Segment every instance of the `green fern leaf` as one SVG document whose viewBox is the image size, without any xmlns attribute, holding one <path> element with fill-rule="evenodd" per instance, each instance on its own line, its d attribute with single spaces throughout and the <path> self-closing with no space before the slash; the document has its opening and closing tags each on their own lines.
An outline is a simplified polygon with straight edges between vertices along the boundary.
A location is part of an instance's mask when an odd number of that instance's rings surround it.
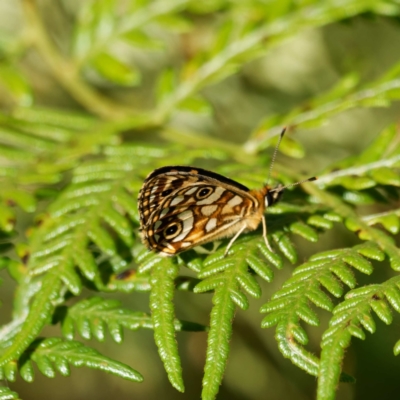
<svg viewBox="0 0 400 400">
<path fill-rule="evenodd" d="M 353 336 L 364 340 L 365 336 L 362 327 L 371 333 L 375 332 L 376 326 L 371 315 L 371 309 L 385 324 L 390 324 L 393 318 L 389 305 L 395 304 L 395 311 L 399 310 L 400 300 L 399 278 L 395 277 L 381 284 L 370 285 L 350 291 L 346 296 L 345 301 L 337 306 L 333 311 L 333 318 L 331 319 L 329 329 L 325 332 L 323 337 L 318 389 L 318 398 L 328 398 L 334 391 L 334 387 L 337 383 L 339 378 L 340 368 L 344 355 L 344 351 L 350 344 L 352 335 Z M 398 348 L 396 343 L 394 351 Z"/>
<path fill-rule="evenodd" d="M 104 371 L 131 381 L 140 382 L 143 380 L 142 376 L 136 371 L 124 364 L 112 360 L 102 355 L 97 351 L 78 342 L 74 341 L 64 341 L 59 338 L 49 338 L 45 339 L 40 339 L 32 343 L 22 357 L 19 363 L 9 363 L 8 366 L 12 370 L 3 371 L 3 375 L 9 380 L 15 380 L 15 372 L 18 366 L 22 378 L 31 383 L 34 379 L 34 371 L 32 362 L 36 363 L 39 370 L 42 374 L 50 378 L 54 377 L 57 371 L 64 376 L 70 376 L 70 366 L 80 367 L 84 366 Z"/>
<path fill-rule="evenodd" d="M 232 247 L 227 258 L 223 258 L 223 249 L 219 250 L 205 260 L 203 268 L 198 276 L 205 279 L 195 287 L 194 292 L 199 293 L 214 289 L 213 308 L 211 312 L 207 352 L 202 394 L 203 398 L 214 398 L 218 392 L 225 368 L 229 352 L 229 342 L 232 332 L 232 321 L 236 306 L 247 310 L 249 303 L 243 291 L 258 299 L 261 294 L 260 286 L 248 270 L 249 266 L 255 266 L 254 272 L 261 271 L 260 277 L 269 281 L 273 275 L 272 269 L 266 263 L 262 268 L 259 261 L 253 263 L 260 250 L 270 258 L 272 253 L 267 250 L 262 239 L 241 238 Z M 277 256 L 273 254 L 272 258 L 275 262 Z"/>
<path fill-rule="evenodd" d="M 103 299 L 99 297 L 94 297 L 82 301 L 67 309 L 65 315 L 62 319 L 62 327 L 63 335 L 71 341 L 74 337 L 76 327 L 80 335 L 87 340 L 93 337 L 100 341 L 104 341 L 106 328 L 107 327 L 114 341 L 121 344 L 123 337 L 123 328 L 134 330 L 141 328 L 153 329 L 153 322 L 150 316 L 142 312 L 134 312 L 126 308 L 122 307 L 120 302 L 116 300 Z M 177 331 L 185 330 L 196 331 L 202 331 L 206 329 L 203 325 L 188 322 L 175 320 L 174 325 Z"/>
<path fill-rule="evenodd" d="M 169 259 L 157 257 L 159 260 L 152 265 L 152 274 L 151 283 L 152 289 L 150 299 L 150 306 L 151 307 L 155 341 L 158 347 L 160 357 L 164 363 L 170 382 L 178 391 L 183 392 L 184 388 L 182 377 L 182 370 L 175 337 L 174 318 L 174 310 L 172 301 L 174 290 L 174 280 L 177 276 L 178 272 L 178 267 L 176 263 L 173 259 Z"/>
<path fill-rule="evenodd" d="M 23 320 L 18 329 L 14 339 L 11 343 L 6 339 L 5 344 L 8 347 L 4 347 L 0 359 L 0 367 L 10 363 L 13 359 L 17 359 L 33 341 L 36 338 L 46 322 L 50 319 L 51 315 L 54 310 L 53 302 L 58 298 L 61 284 L 59 277 L 53 272 L 46 275 L 42 282 L 42 289 L 36 293 L 28 314 Z M 31 292 L 29 298 L 33 297 Z"/>
<path fill-rule="evenodd" d="M 391 24 L 400 14 L 400 5 L 385 0 L 316 2 L 269 1 L 266 8 L 258 2 L 163 0 L 65 2 L 62 12 L 52 3 L 58 23 L 56 31 L 36 2 L 24 1 L 18 15 L 23 29 L 7 31 L 0 27 L 1 64 L 0 69 L 0 265 L 17 282 L 11 321 L 0 328 L 0 374 L 15 381 L 18 370 L 25 380 L 32 381 L 37 366 L 45 376 L 68 375 L 72 365 L 102 368 L 135 381 L 142 376 L 72 340 L 38 339 L 45 325 L 61 323 L 64 335 L 71 339 L 76 334 L 90 338 L 123 340 L 124 329 L 151 328 L 170 381 L 179 390 L 184 391 L 176 334 L 180 330 L 205 331 L 205 326 L 176 319 L 173 303 L 174 291 L 214 292 L 203 387 L 203 399 L 216 398 L 229 353 L 235 309 L 248 309 L 252 298 L 262 297 L 259 277 L 269 283 L 287 258 L 291 264 L 305 256 L 291 239 L 296 235 L 312 243 L 304 251 L 310 254 L 322 231 L 343 227 L 358 236 L 363 244 L 345 249 L 323 251 L 328 235 L 318 244 L 318 253 L 300 265 L 264 307 L 263 327 L 275 327 L 278 346 L 284 356 L 319 379 L 319 399 L 333 399 L 338 381 L 352 381 L 341 369 L 344 353 L 354 337 L 363 339 L 378 329 L 373 314 L 389 325 L 393 319 L 393 310 L 400 311 L 400 292 L 396 279 L 379 284 L 357 286 L 355 271 L 370 275 L 372 271 L 370 260 L 388 259 L 393 270 L 400 271 L 400 251 L 394 236 L 399 232 L 400 143 L 397 125 L 386 127 L 362 152 L 367 134 L 357 143 L 351 141 L 341 123 L 353 120 L 349 110 L 359 110 L 379 122 L 373 107 L 390 107 L 400 96 L 399 62 L 382 73 L 382 66 L 376 70 L 382 76 L 368 81 L 363 57 L 340 77 L 317 74 L 319 62 L 295 71 L 309 74 L 314 82 L 301 92 L 301 83 L 290 81 L 290 63 L 279 73 L 286 78 L 275 81 L 273 68 L 266 86 L 259 81 L 271 60 L 279 60 L 269 51 L 292 36 L 302 49 L 313 50 L 313 56 L 335 55 L 327 44 L 326 52 L 309 45 L 324 25 L 337 34 L 342 20 L 350 30 L 353 16 L 366 27 L 370 23 L 364 16 L 380 17 L 374 29 Z M 148 172 L 165 165 L 197 165 L 219 172 L 253 188 L 264 186 L 268 154 L 263 150 L 275 144 L 284 124 L 289 129 L 279 151 L 293 158 L 303 157 L 309 147 L 317 151 L 304 161 L 327 166 L 316 182 L 285 190 L 285 201 L 267 209 L 270 244 L 280 253 L 271 253 L 260 237 L 250 234 L 241 237 L 224 258 L 224 246 L 211 255 L 191 250 L 171 259 L 162 259 L 139 244 L 137 194 Z M 122 294 L 149 291 L 152 316 L 126 309 L 117 301 L 102 299 L 102 293 Z M 323 338 L 322 360 L 308 351 L 307 325 L 319 325 L 318 307 L 333 315 Z M 303 178 L 304 162 L 291 168 L 278 157 L 268 185 L 288 185 Z M 318 126 L 343 113 L 337 132 L 314 137 L 343 145 L 333 150 L 301 137 L 315 133 L 306 129 Z M 273 88 L 273 97 L 237 90 L 257 85 L 257 89 Z M 32 106 L 33 100 L 65 107 L 63 112 Z M 84 290 L 95 291 L 98 297 L 68 302 Z M 349 158 L 329 164 L 329 157 L 335 160 L 334 151 L 354 153 Z M 35 60 L 24 57 L 33 51 L 48 68 L 35 68 Z M 178 275 L 179 267 L 189 267 L 191 276 Z M 257 125 L 249 138 L 242 136 L 247 127 Z M 5 9 L 5 20 L 14 9 L 12 2 Z M 340 70 L 352 64 L 351 51 L 350 55 Z M 400 353 L 400 340 L 394 347 L 394 354 Z M 72 107 L 93 115 L 68 111 Z M 348 238 L 339 231 L 341 244 Z M 322 94 L 320 87 L 331 84 Z M 5 396 L 17 397 L 7 390 Z M 24 32 L 32 33 L 27 41 Z"/>
<path fill-rule="evenodd" d="M 66 315 L 62 323 L 63 334 L 66 338 L 71 340 L 74 336 L 74 325 L 76 325 L 80 335 L 86 339 L 91 339 L 93 335 L 98 341 L 105 341 L 105 326 L 108 326 L 110 332 L 114 340 L 119 344 L 123 339 L 121 327 L 125 327 L 129 329 L 137 329 L 140 327 L 152 327 L 151 319 L 144 313 L 135 312 L 122 308 L 120 302 L 115 300 L 106 300 L 99 297 L 95 297 L 82 301 L 69 308 Z"/>
<path fill-rule="evenodd" d="M 276 325 L 276 338 L 279 347 L 284 356 L 290 358 L 292 362 L 313 375 L 318 375 L 318 360 L 301 347 L 308 343 L 307 335 L 300 325 L 301 320 L 310 325 L 319 326 L 319 321 L 318 317 L 311 307 L 311 304 L 329 311 L 333 311 L 333 302 L 322 289 L 322 287 L 335 297 L 342 297 L 343 289 L 340 283 L 341 281 L 351 288 L 355 287 L 355 280 L 350 267 L 357 269 L 365 274 L 372 274 L 372 266 L 367 260 L 358 254 L 362 254 L 366 257 L 367 249 L 374 249 L 382 258 L 382 254 L 374 243 L 369 242 L 347 249 L 342 249 L 320 253 L 312 257 L 309 261 L 295 269 L 291 278 L 285 282 L 282 288 L 273 295 L 271 300 L 261 308 L 261 312 L 269 314 L 262 320 L 262 327 L 270 328 Z M 380 308 L 382 316 L 388 317 L 384 309 Z"/>
<path fill-rule="evenodd" d="M 0 400 L 20 400 L 20 399 L 19 395 L 15 392 L 11 390 L 7 387 L 0 387 Z"/>
</svg>

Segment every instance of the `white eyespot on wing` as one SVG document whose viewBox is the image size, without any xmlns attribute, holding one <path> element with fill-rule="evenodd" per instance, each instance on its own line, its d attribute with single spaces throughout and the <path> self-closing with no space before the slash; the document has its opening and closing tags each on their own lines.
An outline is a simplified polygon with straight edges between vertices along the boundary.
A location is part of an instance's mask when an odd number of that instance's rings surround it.
<svg viewBox="0 0 400 400">
<path fill-rule="evenodd" d="M 210 218 L 205 227 L 206 232 L 208 232 L 212 230 L 216 227 L 217 223 L 217 218 Z"/>
<path fill-rule="evenodd" d="M 194 193 L 198 190 L 198 186 L 195 186 L 185 192 L 185 195 L 190 195 Z"/>
<path fill-rule="evenodd" d="M 183 220 L 183 225 L 181 233 L 176 237 L 171 241 L 173 242 L 178 242 L 183 240 L 189 233 L 192 230 L 194 222 L 194 219 L 192 211 L 188 210 L 186 210 L 178 215 L 178 217 L 182 222 Z"/>
<path fill-rule="evenodd" d="M 180 203 L 184 200 L 184 196 L 177 196 L 173 198 L 170 204 L 170 206 L 172 206 L 176 205 Z"/>
<path fill-rule="evenodd" d="M 243 198 L 237 195 L 234 196 L 234 197 L 227 202 L 227 204 L 231 206 L 232 207 L 233 207 L 242 203 L 243 202 Z"/>
<path fill-rule="evenodd" d="M 197 201 L 196 205 L 207 205 L 212 204 L 219 200 L 222 195 L 225 191 L 226 190 L 222 187 L 216 187 L 215 191 L 209 196 L 203 200 Z"/>
<path fill-rule="evenodd" d="M 201 209 L 201 213 L 205 216 L 210 216 L 218 207 L 218 205 L 210 205 L 206 206 L 203 206 Z"/>
</svg>

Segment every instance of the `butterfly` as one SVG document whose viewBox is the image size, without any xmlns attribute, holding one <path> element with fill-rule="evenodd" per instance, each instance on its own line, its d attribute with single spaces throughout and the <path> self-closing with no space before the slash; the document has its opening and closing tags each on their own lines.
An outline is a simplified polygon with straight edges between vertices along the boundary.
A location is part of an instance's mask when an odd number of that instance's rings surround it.
<svg viewBox="0 0 400 400">
<path fill-rule="evenodd" d="M 242 233 L 255 230 L 261 223 L 263 228 L 263 238 L 268 248 L 272 251 L 267 238 L 267 230 L 264 212 L 266 208 L 276 203 L 286 188 L 303 182 L 315 180 L 315 177 L 286 186 L 279 185 L 273 189 L 267 184 L 260 189 L 250 190 L 245 186 L 233 180 L 213 172 L 198 168 L 186 166 L 167 166 L 157 169 L 150 173 L 145 180 L 139 193 L 138 202 L 140 221 L 140 232 L 142 240 L 146 247 L 165 256 L 171 256 L 203 244 L 223 238 L 232 237 L 225 251 L 225 256 L 234 242 Z M 285 131 L 284 129 L 281 134 L 271 162 L 270 173 L 281 140 Z"/>
</svg>

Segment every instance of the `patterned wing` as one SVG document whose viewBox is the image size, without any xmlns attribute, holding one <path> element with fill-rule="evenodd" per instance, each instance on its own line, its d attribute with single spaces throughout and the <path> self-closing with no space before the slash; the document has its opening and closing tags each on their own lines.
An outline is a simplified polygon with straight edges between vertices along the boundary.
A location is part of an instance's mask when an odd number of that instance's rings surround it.
<svg viewBox="0 0 400 400">
<path fill-rule="evenodd" d="M 139 195 L 139 209 L 141 221 L 141 232 L 144 243 L 151 249 L 166 255 L 173 255 L 190 248 L 219 238 L 231 236 L 245 225 L 250 229 L 254 229 L 258 226 L 264 210 L 263 195 L 253 191 L 238 183 L 215 173 L 191 167 L 164 167 L 151 173 L 145 181 Z"/>
</svg>

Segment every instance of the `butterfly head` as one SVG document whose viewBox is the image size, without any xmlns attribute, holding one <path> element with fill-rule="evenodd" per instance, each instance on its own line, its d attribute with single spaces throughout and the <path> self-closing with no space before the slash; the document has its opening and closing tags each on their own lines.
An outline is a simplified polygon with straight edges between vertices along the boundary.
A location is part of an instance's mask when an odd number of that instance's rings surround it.
<svg viewBox="0 0 400 400">
<path fill-rule="evenodd" d="M 284 186 L 283 185 L 279 185 L 273 189 L 269 189 L 269 187 L 265 185 L 266 191 L 267 189 L 265 196 L 265 207 L 268 207 L 278 202 L 284 191 L 286 189 L 290 187 L 298 185 L 302 183 L 314 181 L 318 178 L 314 177 L 310 177 L 310 178 L 297 182 Z"/>
<path fill-rule="evenodd" d="M 283 185 L 278 185 L 275 189 L 270 189 L 266 192 L 264 200 L 265 202 L 265 207 L 268 207 L 274 204 L 279 201 L 282 195 L 285 188 Z"/>
</svg>

